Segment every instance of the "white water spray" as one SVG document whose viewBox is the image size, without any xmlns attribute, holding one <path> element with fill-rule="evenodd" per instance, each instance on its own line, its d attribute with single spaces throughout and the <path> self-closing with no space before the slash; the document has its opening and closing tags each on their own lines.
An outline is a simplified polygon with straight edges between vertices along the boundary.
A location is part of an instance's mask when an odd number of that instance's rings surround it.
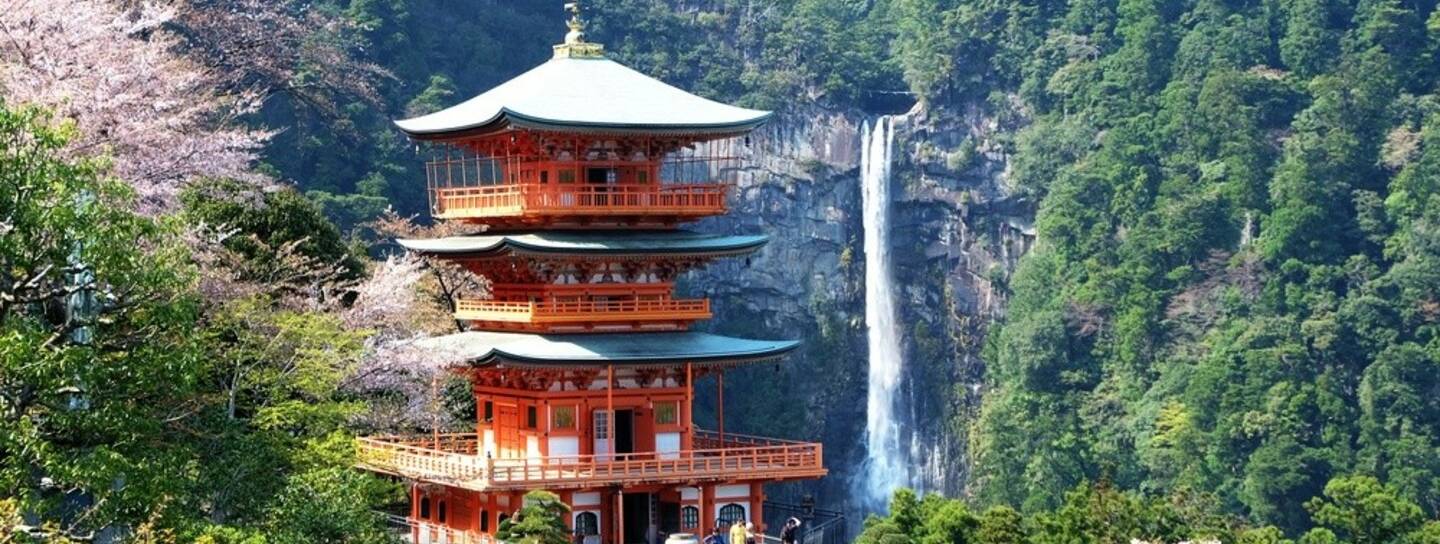
<svg viewBox="0 0 1440 544">
<path fill-rule="evenodd" d="M 901 444 L 901 431 L 897 413 L 901 408 L 899 400 L 903 361 L 889 259 L 889 220 L 891 153 L 893 130 L 891 117 L 881 116 L 872 129 L 867 121 L 862 127 L 861 172 L 864 235 L 866 298 L 866 319 L 869 355 L 866 441 L 867 459 L 859 481 L 866 500 L 872 507 L 883 508 L 894 490 L 909 483 L 906 450 Z"/>
</svg>

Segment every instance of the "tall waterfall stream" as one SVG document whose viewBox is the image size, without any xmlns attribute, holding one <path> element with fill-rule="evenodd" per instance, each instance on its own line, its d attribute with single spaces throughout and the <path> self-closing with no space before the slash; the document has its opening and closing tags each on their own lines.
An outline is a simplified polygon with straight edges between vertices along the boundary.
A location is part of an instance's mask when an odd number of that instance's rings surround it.
<svg viewBox="0 0 1440 544">
<path fill-rule="evenodd" d="M 889 254 L 889 236 L 891 152 L 893 141 L 892 118 L 882 115 L 872 127 L 867 121 L 862 127 L 861 164 L 865 265 L 865 320 L 868 331 L 868 387 L 866 433 L 867 454 L 865 463 L 857 478 L 857 489 L 871 509 L 883 509 L 895 489 L 909 484 L 907 449 L 902 444 L 900 416 L 903 412 L 901 384 L 903 357 Z"/>
</svg>

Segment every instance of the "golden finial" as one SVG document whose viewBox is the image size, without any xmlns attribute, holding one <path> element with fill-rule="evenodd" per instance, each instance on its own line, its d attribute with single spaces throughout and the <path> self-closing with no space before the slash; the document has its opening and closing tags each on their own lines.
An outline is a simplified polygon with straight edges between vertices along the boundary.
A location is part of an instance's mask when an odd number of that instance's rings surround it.
<svg viewBox="0 0 1440 544">
<path fill-rule="evenodd" d="M 581 6 L 579 0 L 573 0 L 565 3 L 564 8 L 572 15 L 566 23 L 569 30 L 565 37 L 564 43 L 554 46 L 555 58 L 598 58 L 604 56 L 603 45 L 599 44 L 586 42 L 584 30 L 585 24 L 581 16 Z"/>
<path fill-rule="evenodd" d="M 570 32 L 566 36 L 565 43 L 569 44 L 584 43 L 584 23 L 581 17 L 581 8 L 579 0 L 565 3 L 565 10 L 569 12 L 571 16 L 567 23 Z"/>
</svg>

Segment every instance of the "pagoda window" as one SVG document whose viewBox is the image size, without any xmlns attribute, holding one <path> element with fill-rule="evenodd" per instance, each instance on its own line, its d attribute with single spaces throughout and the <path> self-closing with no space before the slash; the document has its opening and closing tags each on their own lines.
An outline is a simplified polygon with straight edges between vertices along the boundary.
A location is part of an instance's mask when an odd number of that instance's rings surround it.
<svg viewBox="0 0 1440 544">
<path fill-rule="evenodd" d="M 679 406 L 677 401 L 662 401 L 654 403 L 654 416 L 656 425 L 677 425 L 679 421 Z"/>
<path fill-rule="evenodd" d="M 536 406 L 531 405 L 526 407 L 526 428 L 531 429 L 536 429 L 538 426 L 538 410 Z"/>
<path fill-rule="evenodd" d="M 437 501 L 437 521 L 442 524 L 447 522 L 447 503 L 443 500 Z"/>
<path fill-rule="evenodd" d="M 489 514 L 488 510 L 481 509 L 479 516 L 480 526 L 480 531 L 483 533 L 488 533 L 490 530 L 490 521 Z"/>
<path fill-rule="evenodd" d="M 542 184 L 549 184 L 549 170 L 541 170 L 539 174 L 539 182 Z"/>
<path fill-rule="evenodd" d="M 681 511 L 681 529 L 695 529 L 699 527 L 699 509 L 694 506 L 684 506 Z"/>
<path fill-rule="evenodd" d="M 596 410 L 594 413 L 594 435 L 597 440 L 604 440 L 609 438 L 609 413 L 605 410 Z"/>
<path fill-rule="evenodd" d="M 555 406 L 551 408 L 551 426 L 552 430 L 563 430 L 575 428 L 575 406 Z"/>
<path fill-rule="evenodd" d="M 558 172 L 558 181 L 562 184 L 572 184 L 576 182 L 575 170 L 565 169 Z"/>
<path fill-rule="evenodd" d="M 637 183 L 644 185 L 649 183 L 649 172 L 645 170 L 637 171 Z"/>
<path fill-rule="evenodd" d="M 588 168 L 586 174 L 586 182 L 592 184 L 597 184 L 614 185 L 618 180 L 618 174 L 615 168 Z"/>
<path fill-rule="evenodd" d="M 743 523 L 746 519 L 745 507 L 739 504 L 732 503 L 724 506 L 720 509 L 718 518 L 722 526 L 727 526 L 736 523 Z"/>
<path fill-rule="evenodd" d="M 493 402 L 488 400 L 484 402 L 483 409 L 483 417 L 482 421 L 485 423 L 492 423 L 494 418 L 494 406 Z"/>
<path fill-rule="evenodd" d="M 430 498 L 427 496 L 421 498 L 419 510 L 419 517 L 426 520 L 430 519 L 431 513 L 431 503 Z"/>
<path fill-rule="evenodd" d="M 599 519 L 598 515 L 593 512 L 581 512 L 575 516 L 575 531 L 584 536 L 593 536 L 598 535 Z"/>
</svg>

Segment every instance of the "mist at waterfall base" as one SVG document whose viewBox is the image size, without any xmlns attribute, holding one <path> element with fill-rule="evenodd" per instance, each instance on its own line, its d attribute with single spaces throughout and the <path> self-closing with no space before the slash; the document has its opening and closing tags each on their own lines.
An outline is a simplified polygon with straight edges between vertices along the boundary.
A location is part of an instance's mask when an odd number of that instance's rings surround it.
<svg viewBox="0 0 1440 544">
<path fill-rule="evenodd" d="M 866 457 L 853 483 L 858 501 L 868 511 L 884 511 L 895 488 L 910 485 L 909 459 L 901 439 L 901 422 L 898 416 L 903 413 L 901 382 L 903 359 L 890 265 L 889 238 L 891 151 L 893 140 L 893 124 L 890 116 L 881 116 L 872 127 L 869 122 L 863 123 L 861 131 L 861 184 L 863 208 L 866 302 L 865 317 L 868 341 L 868 371 L 866 441 Z"/>
</svg>

